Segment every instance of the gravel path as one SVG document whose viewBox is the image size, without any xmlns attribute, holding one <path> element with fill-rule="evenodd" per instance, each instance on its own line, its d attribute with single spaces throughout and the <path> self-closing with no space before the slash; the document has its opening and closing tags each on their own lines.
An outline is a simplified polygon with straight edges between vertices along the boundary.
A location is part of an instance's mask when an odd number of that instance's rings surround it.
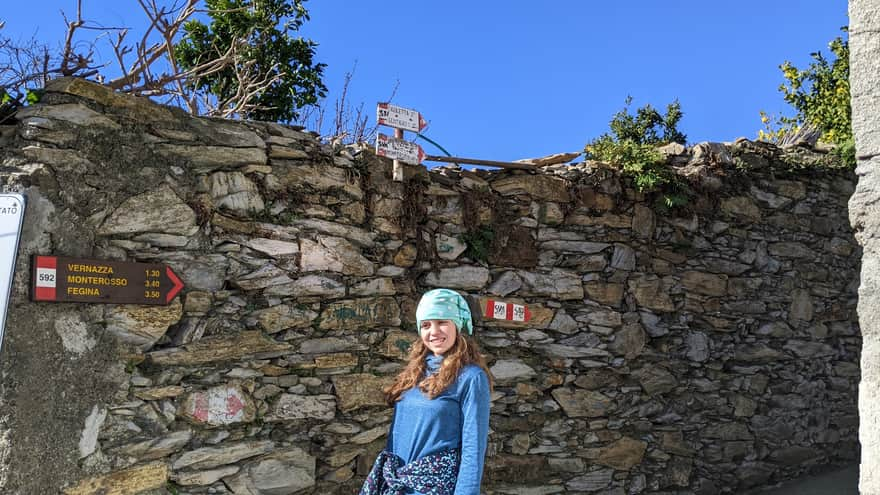
<svg viewBox="0 0 880 495">
<path fill-rule="evenodd" d="M 818 475 L 807 477 L 784 484 L 778 487 L 758 492 L 753 492 L 753 495 L 858 495 L 858 480 L 859 474 L 858 465 L 848 467 Z"/>
</svg>

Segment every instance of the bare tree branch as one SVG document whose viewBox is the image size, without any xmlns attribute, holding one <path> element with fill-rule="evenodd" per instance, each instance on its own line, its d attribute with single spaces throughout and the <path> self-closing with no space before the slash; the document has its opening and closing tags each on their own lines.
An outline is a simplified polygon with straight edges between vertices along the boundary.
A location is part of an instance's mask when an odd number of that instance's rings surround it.
<svg viewBox="0 0 880 495">
<path fill-rule="evenodd" d="M 200 7 L 200 0 L 136 0 L 149 24 L 136 41 L 130 41 L 132 31 L 124 27 L 105 27 L 85 19 L 82 0 L 75 0 L 75 16 L 62 15 L 66 30 L 63 42 L 55 49 L 33 39 L 23 43 L 15 43 L 8 37 L 0 36 L 0 98 L 5 94 L 19 105 L 23 104 L 28 88 L 43 87 L 51 78 L 69 76 L 95 79 L 118 91 L 161 99 L 177 104 L 192 113 L 230 117 L 246 115 L 266 108 L 257 103 L 260 96 L 280 81 L 286 68 L 277 64 L 270 67 L 261 66 L 248 58 L 248 40 L 244 37 L 233 41 L 228 49 L 188 70 L 181 70 L 175 56 L 175 47 L 183 35 L 185 25 L 196 13 L 213 13 Z M 235 93 L 221 100 L 201 88 L 205 79 L 230 69 L 237 84 Z M 96 61 L 95 54 L 98 43 L 107 43 L 113 52 L 109 60 Z M 356 116 L 359 130 L 366 126 L 366 118 L 359 106 Z M 248 8 L 219 11 L 231 13 Z"/>
<path fill-rule="evenodd" d="M 299 122 L 307 127 L 317 130 L 326 142 L 342 144 L 350 144 L 374 141 L 378 130 L 377 122 L 368 128 L 370 114 L 363 101 L 353 108 L 349 97 L 349 91 L 357 69 L 357 62 L 355 62 L 351 70 L 345 73 L 339 97 L 335 101 L 332 108 L 333 114 L 332 129 L 325 131 L 324 127 L 325 119 L 329 110 L 326 101 L 319 102 L 319 104 L 306 110 Z M 395 81 L 388 98 L 382 101 L 389 102 L 393 100 L 399 88 L 399 81 Z"/>
</svg>

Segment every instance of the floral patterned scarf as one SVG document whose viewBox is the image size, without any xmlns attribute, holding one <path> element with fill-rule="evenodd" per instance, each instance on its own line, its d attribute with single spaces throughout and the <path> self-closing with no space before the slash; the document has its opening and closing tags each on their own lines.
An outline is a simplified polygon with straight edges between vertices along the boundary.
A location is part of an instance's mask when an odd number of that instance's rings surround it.
<svg viewBox="0 0 880 495">
<path fill-rule="evenodd" d="M 460 453 L 458 449 L 451 449 L 428 455 L 404 465 L 403 459 L 385 449 L 379 454 L 361 490 L 358 495 L 403 495 L 410 489 L 425 495 L 452 495 L 455 489 L 460 458 Z"/>
</svg>

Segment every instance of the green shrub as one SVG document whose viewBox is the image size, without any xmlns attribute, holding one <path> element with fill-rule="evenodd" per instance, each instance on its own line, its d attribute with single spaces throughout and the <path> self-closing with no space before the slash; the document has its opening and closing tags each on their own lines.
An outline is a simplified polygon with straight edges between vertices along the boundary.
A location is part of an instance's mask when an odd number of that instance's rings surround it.
<svg viewBox="0 0 880 495">
<path fill-rule="evenodd" d="M 820 51 L 810 54 L 813 60 L 806 69 L 800 70 L 787 60 L 779 66 L 787 82 L 778 86 L 786 102 L 790 104 L 796 112 L 795 116 L 773 118 L 764 112 L 759 113 L 766 129 L 759 131 L 759 139 L 772 142 L 778 142 L 809 124 L 821 132 L 819 140 L 838 145 L 837 153 L 846 164 L 854 166 L 855 162 L 854 145 L 852 133 L 849 79 L 849 50 L 848 39 L 839 36 L 828 44 L 834 60 L 826 59 Z M 843 26 L 842 31 L 847 34 L 847 28 Z"/>
<path fill-rule="evenodd" d="M 686 204 L 689 193 L 687 186 L 666 165 L 664 156 L 655 149 L 659 146 L 673 142 L 684 143 L 687 137 L 676 128 L 683 114 L 677 100 L 667 106 L 665 115 L 660 113 L 649 104 L 637 109 L 635 114 L 630 114 L 629 107 L 633 98 L 628 97 L 624 108 L 614 115 L 609 125 L 612 133 L 606 133 L 588 143 L 585 148 L 585 153 L 588 158 L 619 166 L 624 176 L 631 178 L 636 189 L 640 192 L 657 192 L 662 206 L 670 208 Z"/>
<path fill-rule="evenodd" d="M 675 142 L 684 144 L 686 140 L 686 135 L 679 131 L 677 126 L 683 114 L 677 100 L 667 105 L 667 111 L 665 115 L 661 114 L 649 104 L 637 109 L 635 115 L 629 114 L 629 106 L 632 102 L 632 97 L 628 97 L 625 102 L 625 108 L 614 115 L 609 125 L 614 137 L 620 141 L 631 141 L 640 144 L 660 145 Z"/>
</svg>

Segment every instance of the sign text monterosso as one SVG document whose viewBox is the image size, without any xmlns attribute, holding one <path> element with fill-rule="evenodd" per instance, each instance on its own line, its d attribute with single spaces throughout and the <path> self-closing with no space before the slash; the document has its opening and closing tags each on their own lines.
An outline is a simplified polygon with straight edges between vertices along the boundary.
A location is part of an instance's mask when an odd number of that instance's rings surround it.
<svg viewBox="0 0 880 495">
<path fill-rule="evenodd" d="M 79 287 L 69 284 L 76 284 L 98 286 L 119 286 L 123 287 L 128 285 L 128 279 L 117 277 L 103 277 L 88 275 L 80 275 L 72 273 L 84 273 L 104 275 L 114 275 L 113 267 L 104 265 L 98 265 L 76 264 L 70 263 L 66 265 L 68 269 L 67 282 L 68 282 L 67 293 L 72 294 L 100 296 L 100 287 Z"/>
</svg>

